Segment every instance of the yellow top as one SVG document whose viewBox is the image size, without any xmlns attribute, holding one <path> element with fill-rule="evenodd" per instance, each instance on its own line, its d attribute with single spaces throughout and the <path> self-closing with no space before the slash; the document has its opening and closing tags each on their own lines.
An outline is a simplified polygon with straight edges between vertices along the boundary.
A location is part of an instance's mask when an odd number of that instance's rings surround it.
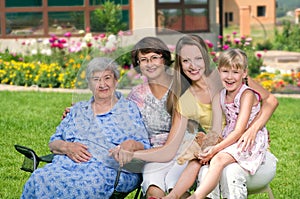
<svg viewBox="0 0 300 199">
<path fill-rule="evenodd" d="M 207 132 L 211 129 L 212 125 L 212 105 L 210 104 L 204 104 L 198 101 L 193 95 L 188 88 L 185 93 L 180 97 L 179 102 L 177 107 L 177 111 L 183 116 L 189 119 L 193 120 L 199 123 L 206 132 Z"/>
</svg>

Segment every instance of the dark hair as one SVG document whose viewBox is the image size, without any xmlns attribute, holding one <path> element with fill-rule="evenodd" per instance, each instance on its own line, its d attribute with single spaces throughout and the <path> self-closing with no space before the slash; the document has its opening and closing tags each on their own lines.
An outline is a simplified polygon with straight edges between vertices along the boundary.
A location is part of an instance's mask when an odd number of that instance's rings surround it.
<svg viewBox="0 0 300 199">
<path fill-rule="evenodd" d="M 181 93 L 179 94 L 182 94 L 189 86 L 192 82 L 184 73 L 182 70 L 181 59 L 181 57 L 180 52 L 183 46 L 188 45 L 192 45 L 197 46 L 202 54 L 204 60 L 205 66 L 205 70 L 204 74 L 207 76 L 211 75 L 212 70 L 210 58 L 207 45 L 203 38 L 197 35 L 186 35 L 182 37 L 181 37 L 177 43 L 176 45 L 175 56 L 175 72 L 176 70 L 178 76 L 176 77 L 178 82 L 180 85 L 179 89 Z"/>
<path fill-rule="evenodd" d="M 171 53 L 167 45 L 160 39 L 156 37 L 145 37 L 136 43 L 131 52 L 131 55 L 132 63 L 137 72 L 141 73 L 140 72 L 140 70 L 138 60 L 139 60 L 138 55 L 140 52 L 141 54 L 154 53 L 161 54 L 163 59 L 164 59 L 164 64 L 169 67 L 173 62 L 171 57 Z"/>
</svg>

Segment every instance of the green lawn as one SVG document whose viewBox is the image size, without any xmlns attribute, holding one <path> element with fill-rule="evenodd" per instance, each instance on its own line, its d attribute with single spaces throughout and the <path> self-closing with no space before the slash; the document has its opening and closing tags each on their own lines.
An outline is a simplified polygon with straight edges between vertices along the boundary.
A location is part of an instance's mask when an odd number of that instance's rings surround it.
<svg viewBox="0 0 300 199">
<path fill-rule="evenodd" d="M 72 101 L 72 94 L 70 93 L 25 92 L 18 92 L 0 91 L 1 102 L 0 111 L 1 114 L 0 119 L 1 148 L 0 175 L 0 199 L 12 199 L 19 198 L 24 184 L 30 174 L 22 171 L 19 169 L 22 162 L 22 157 L 14 148 L 14 144 L 21 144 L 35 149 L 38 155 L 48 154 L 49 152 L 47 145 L 49 138 L 55 131 L 55 127 L 59 124 L 62 113 L 65 107 L 69 106 Z M 300 183 L 298 179 L 300 175 L 300 158 L 299 154 L 300 148 L 299 132 L 300 120 L 300 99 L 283 98 L 279 98 L 280 104 L 267 126 L 271 134 L 271 146 L 272 152 L 279 158 L 276 176 L 270 185 L 272 189 L 276 199 L 295 198 L 299 198 L 300 194 Z M 249 196 L 252 199 L 268 198 L 266 194 Z M 127 198 L 134 198 L 132 194 Z"/>
</svg>

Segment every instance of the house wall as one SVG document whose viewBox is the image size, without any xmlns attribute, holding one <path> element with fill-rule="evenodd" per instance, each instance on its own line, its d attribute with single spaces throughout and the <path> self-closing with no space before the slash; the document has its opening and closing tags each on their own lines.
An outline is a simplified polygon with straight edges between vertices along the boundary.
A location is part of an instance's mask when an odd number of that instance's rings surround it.
<svg viewBox="0 0 300 199">
<path fill-rule="evenodd" d="M 223 6 L 224 20 L 225 22 L 225 12 L 232 12 L 234 17 L 232 22 L 228 22 L 228 25 L 239 25 L 240 23 L 240 8 L 242 7 L 249 6 L 250 8 L 250 25 L 265 24 L 275 24 L 276 22 L 276 1 L 274 0 L 263 0 L 265 1 L 259 0 L 224 0 L 223 2 L 224 8 Z M 266 15 L 262 17 L 257 17 L 257 6 L 266 6 Z"/>
<path fill-rule="evenodd" d="M 155 36 L 159 37 L 169 45 L 175 45 L 179 38 L 183 36 L 183 33 L 177 32 L 175 31 L 171 34 L 162 34 L 156 35 L 155 8 L 155 0 L 130 0 L 130 15 L 131 23 L 130 21 L 131 32 L 122 38 L 121 45 L 125 46 L 134 44 L 135 43 L 142 38 L 146 36 Z M 219 25 L 216 20 L 216 14 L 217 0 L 209 0 L 209 32 L 201 33 L 196 32 L 192 34 L 197 34 L 201 35 L 204 39 L 208 39 L 217 46 L 218 37 L 219 33 Z M 0 41 L 0 50 L 4 50 L 5 48 L 9 48 L 13 52 L 18 52 L 22 49 L 20 45 L 24 42 L 32 39 L 26 38 L 20 38 L 17 43 L 15 39 L 4 39 Z M 10 44 L 14 43 L 14 45 Z"/>
</svg>

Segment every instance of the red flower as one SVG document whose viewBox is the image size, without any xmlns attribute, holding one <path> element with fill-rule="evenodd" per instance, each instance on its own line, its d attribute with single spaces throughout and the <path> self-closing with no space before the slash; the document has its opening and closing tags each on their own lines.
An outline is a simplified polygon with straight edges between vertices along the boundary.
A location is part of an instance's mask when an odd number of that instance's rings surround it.
<svg viewBox="0 0 300 199">
<path fill-rule="evenodd" d="M 87 45 L 88 47 L 92 47 L 92 43 L 88 42 Z"/>
<path fill-rule="evenodd" d="M 257 52 L 257 57 L 260 59 L 262 56 L 262 54 L 258 53 Z"/>
</svg>

